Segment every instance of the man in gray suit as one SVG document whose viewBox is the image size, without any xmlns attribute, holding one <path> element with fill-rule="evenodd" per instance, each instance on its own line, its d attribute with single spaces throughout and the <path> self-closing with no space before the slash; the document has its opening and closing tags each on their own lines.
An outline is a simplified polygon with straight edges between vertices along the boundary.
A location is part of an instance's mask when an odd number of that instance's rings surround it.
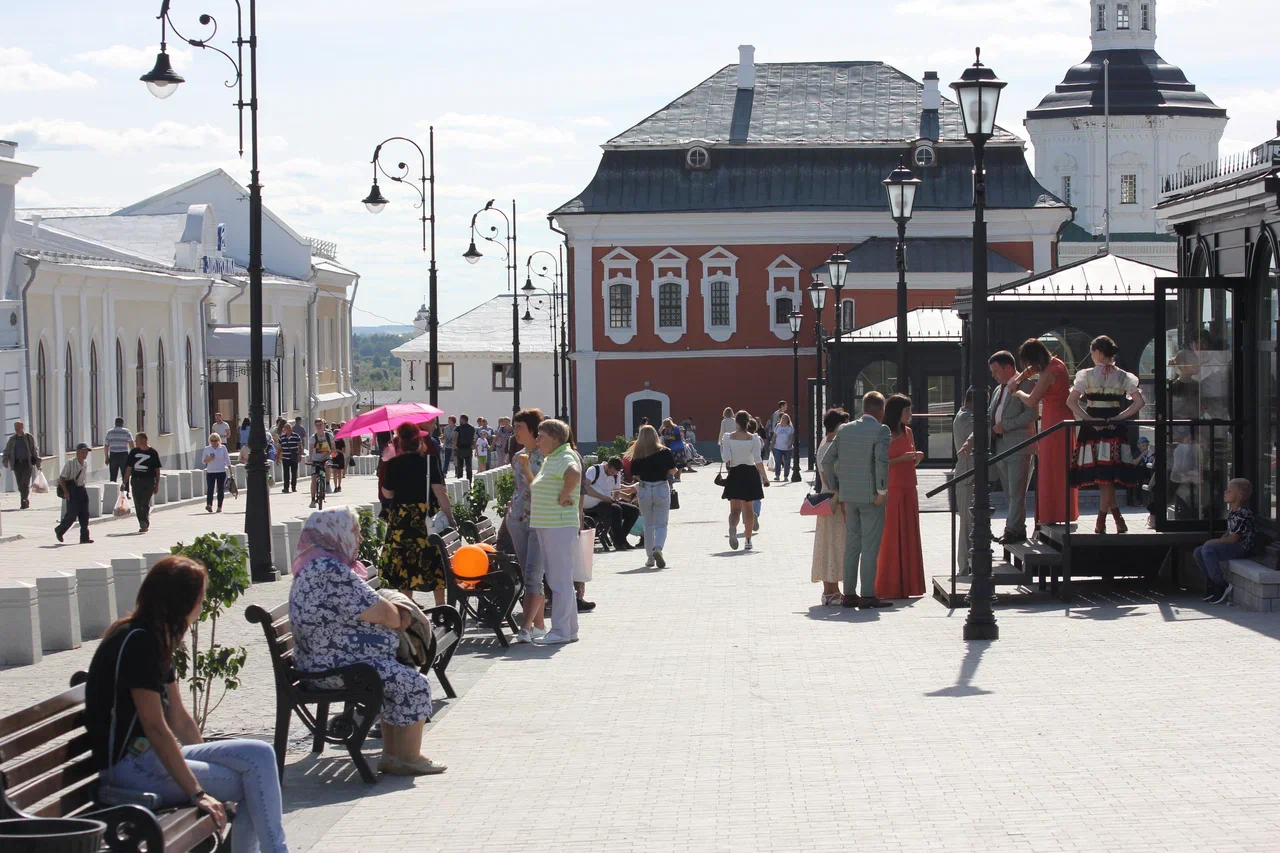
<svg viewBox="0 0 1280 853">
<path fill-rule="evenodd" d="M 1024 405 L 1013 393 L 1016 389 L 1030 393 L 1035 386 L 1029 379 L 1017 384 L 1018 371 L 1014 357 L 1009 351 L 999 351 L 988 359 L 990 373 L 997 384 L 989 405 L 988 418 L 991 429 L 990 455 L 994 456 L 1013 446 L 1035 436 L 1037 411 Z M 1035 452 L 1035 444 L 1029 446 L 993 466 L 1008 500 L 1009 507 L 1004 534 L 997 541 L 1001 543 L 1021 542 L 1026 540 L 1027 534 L 1025 503 Z"/>
<path fill-rule="evenodd" d="M 863 417 L 842 425 L 820 461 L 823 474 L 836 491 L 835 499 L 843 502 L 846 521 L 846 540 L 843 571 L 844 589 L 842 607 L 880 608 L 893 606 L 891 602 L 877 598 L 875 591 L 877 561 L 885 520 L 885 504 L 888 487 L 888 467 L 891 436 L 889 428 L 881 423 L 885 406 L 884 396 L 874 391 L 863 396 Z M 860 576 L 862 596 L 854 593 Z"/>
<path fill-rule="evenodd" d="M 952 511 L 958 515 L 957 573 L 962 576 L 967 576 L 971 573 L 969 559 L 974 483 L 972 477 L 953 486 L 951 491 Z M 956 453 L 956 462 L 948 480 L 973 469 L 973 460 L 970 447 L 966 447 L 966 443 L 973 433 L 973 388 L 968 388 L 962 407 L 953 420 L 953 443 Z"/>
</svg>

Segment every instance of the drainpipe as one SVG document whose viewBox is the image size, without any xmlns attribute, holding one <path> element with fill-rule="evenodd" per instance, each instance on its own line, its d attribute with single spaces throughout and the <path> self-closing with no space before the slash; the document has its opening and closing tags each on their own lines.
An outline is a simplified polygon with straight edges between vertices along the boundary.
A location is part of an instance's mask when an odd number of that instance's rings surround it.
<svg viewBox="0 0 1280 853">
<path fill-rule="evenodd" d="M 205 441 L 211 432 L 211 417 L 208 394 L 209 386 L 209 369 L 207 353 L 208 315 L 208 300 L 218 280 L 211 278 L 209 285 L 201 299 L 200 306 L 200 347 L 202 368 L 201 373 L 201 409 L 203 413 L 203 435 Z M 233 299 L 243 294 L 242 291 Z"/>
<path fill-rule="evenodd" d="M 32 424 L 34 411 L 32 385 L 30 377 L 29 316 L 27 301 L 28 290 L 34 282 L 41 261 L 37 258 L 24 256 L 25 262 L 31 272 L 26 283 L 22 286 L 20 298 L 22 303 L 23 319 L 23 341 L 27 364 L 26 388 L 27 392 L 27 412 L 25 418 L 28 424 Z M 39 451 L 44 452 L 46 448 L 38 448 Z"/>
<path fill-rule="evenodd" d="M 315 306 L 318 300 L 320 285 L 316 282 L 311 299 L 307 303 L 307 393 L 308 415 L 306 422 L 306 428 L 310 429 L 314 422 L 317 404 L 315 382 L 315 368 L 316 355 L 318 348 L 316 340 Z M 316 274 L 313 266 L 311 280 L 315 280 Z"/>
</svg>

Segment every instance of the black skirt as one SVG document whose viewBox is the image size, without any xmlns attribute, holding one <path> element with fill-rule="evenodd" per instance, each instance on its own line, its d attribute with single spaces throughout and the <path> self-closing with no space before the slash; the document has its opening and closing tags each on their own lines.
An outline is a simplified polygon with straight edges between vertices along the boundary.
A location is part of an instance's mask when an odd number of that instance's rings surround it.
<svg viewBox="0 0 1280 853">
<path fill-rule="evenodd" d="M 729 468 L 726 478 L 726 483 L 723 490 L 722 498 L 728 500 L 736 500 L 753 501 L 763 499 L 763 487 L 759 472 L 754 465 L 737 465 Z"/>
</svg>

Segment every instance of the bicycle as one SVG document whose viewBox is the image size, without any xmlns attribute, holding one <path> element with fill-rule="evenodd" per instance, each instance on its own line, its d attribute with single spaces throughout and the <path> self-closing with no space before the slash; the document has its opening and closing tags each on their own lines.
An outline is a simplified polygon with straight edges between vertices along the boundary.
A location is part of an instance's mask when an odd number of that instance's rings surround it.
<svg viewBox="0 0 1280 853">
<path fill-rule="evenodd" d="M 313 493 L 315 497 L 315 505 L 317 510 L 323 509 L 323 505 L 328 489 L 328 479 L 326 471 L 328 467 L 328 460 L 311 463 L 313 468 L 312 477 Z"/>
</svg>

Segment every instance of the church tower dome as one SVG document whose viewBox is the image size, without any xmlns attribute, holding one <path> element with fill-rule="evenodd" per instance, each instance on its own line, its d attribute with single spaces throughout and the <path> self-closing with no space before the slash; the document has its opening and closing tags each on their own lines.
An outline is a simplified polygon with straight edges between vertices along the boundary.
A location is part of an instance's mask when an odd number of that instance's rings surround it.
<svg viewBox="0 0 1280 853">
<path fill-rule="evenodd" d="M 1035 174 L 1040 183 L 1077 210 L 1075 220 L 1064 229 L 1057 261 L 1065 263 L 1096 252 L 1098 246 L 1078 244 L 1098 240 L 1109 224 L 1115 253 L 1114 243 L 1159 243 L 1171 239 L 1152 209 L 1159 199 L 1160 176 L 1216 160 L 1228 113 L 1192 84 L 1181 69 L 1165 60 L 1155 51 L 1158 0 L 1083 0 L 1080 11 L 1087 18 L 1091 39 L 1090 55 L 1068 70 L 1061 83 L 1026 115 L 1025 125 L 1035 149 Z M 1132 250 L 1131 258 L 1172 266 L 1174 256 L 1149 245 Z"/>
<path fill-rule="evenodd" d="M 413 324 L 415 329 L 420 332 L 427 332 L 429 328 L 430 311 L 424 302 L 417 313 Z"/>
</svg>

